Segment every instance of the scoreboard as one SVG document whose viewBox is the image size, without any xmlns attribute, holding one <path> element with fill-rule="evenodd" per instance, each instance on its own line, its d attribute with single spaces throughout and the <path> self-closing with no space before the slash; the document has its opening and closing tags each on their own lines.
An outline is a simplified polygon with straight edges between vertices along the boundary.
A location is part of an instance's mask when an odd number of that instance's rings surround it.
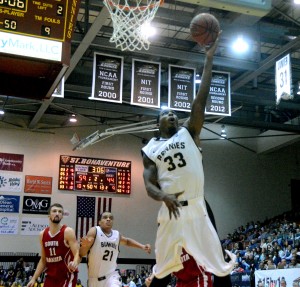
<svg viewBox="0 0 300 287">
<path fill-rule="evenodd" d="M 0 77 L 2 81 L 0 88 L 0 94 L 10 96 L 40 99 L 50 98 L 53 92 L 62 78 L 70 64 L 71 50 L 71 42 L 81 0 L 0 0 L 0 44 Z"/>
<path fill-rule="evenodd" d="M 127 161 L 100 159 L 71 156 L 65 155 L 60 156 L 58 190 L 81 191 L 99 192 L 121 194 L 131 194 L 131 162 Z"/>
<path fill-rule="evenodd" d="M 73 0 L 56 0 L 52 1 L 28 0 L 0 0 L 0 30 L 3 31 L 29 36 L 44 38 L 60 41 L 70 41 L 76 20 L 78 8 L 80 0 L 75 1 Z"/>
</svg>

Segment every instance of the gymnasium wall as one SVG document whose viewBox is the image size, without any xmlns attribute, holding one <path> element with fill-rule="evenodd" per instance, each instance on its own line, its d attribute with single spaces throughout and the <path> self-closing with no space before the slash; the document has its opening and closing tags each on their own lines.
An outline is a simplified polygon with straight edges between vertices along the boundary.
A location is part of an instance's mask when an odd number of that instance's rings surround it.
<svg viewBox="0 0 300 287">
<path fill-rule="evenodd" d="M 141 139 L 130 135 L 118 135 L 88 147 L 81 151 L 72 151 L 70 140 L 75 131 L 83 137 L 88 135 L 97 129 L 78 128 L 63 128 L 44 133 L 12 129 L 0 129 L 0 152 L 9 153 L 24 154 L 24 165 L 22 176 L 29 175 L 49 176 L 53 178 L 52 203 L 57 202 L 62 204 L 69 215 L 64 217 L 63 222 L 74 228 L 76 220 L 76 196 L 99 196 L 108 196 L 104 194 L 93 194 L 85 192 L 64 192 L 57 190 L 59 159 L 61 154 L 89 157 L 132 161 L 132 192 L 130 196 L 109 195 L 112 199 L 112 211 L 115 216 L 115 223 L 114 228 L 119 230 L 123 235 L 133 238 L 143 243 L 151 243 L 154 251 L 154 245 L 156 229 L 156 216 L 160 203 L 156 202 L 147 196 L 144 186 L 142 176 L 143 167 L 140 150 L 143 146 Z M 224 238 L 227 233 L 231 233 L 235 228 L 252 220 L 263 220 L 267 217 L 273 217 L 291 209 L 290 192 L 290 178 L 300 178 L 298 162 L 299 150 L 291 148 L 264 155 L 259 155 L 231 142 L 224 140 L 202 141 L 205 176 L 205 189 L 206 197 L 214 212 L 220 237 Z M 39 252 L 40 248 L 37 236 L 13 235 L 0 235 L 1 245 L 1 251 L 14 251 Z M 139 250 L 121 247 L 120 258 L 154 258 L 154 252 L 150 256 Z M 23 216 L 22 207 L 24 192 L 11 194 L 21 196 L 20 204 L 19 223 Z M 15 215 L 1 213 L 0 215 Z M 9 193 L 1 192 L 0 195 Z"/>
</svg>

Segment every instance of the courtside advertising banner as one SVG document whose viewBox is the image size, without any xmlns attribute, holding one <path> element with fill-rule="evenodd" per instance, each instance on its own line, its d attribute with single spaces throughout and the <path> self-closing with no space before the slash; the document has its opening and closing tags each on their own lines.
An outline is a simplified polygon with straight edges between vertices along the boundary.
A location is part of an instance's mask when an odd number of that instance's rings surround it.
<svg viewBox="0 0 300 287">
<path fill-rule="evenodd" d="M 209 95 L 208 95 L 205 112 L 207 114 L 227 116 L 231 116 L 231 104 L 230 81 L 230 74 L 226 72 L 218 72 L 212 71 L 212 77 Z"/>
<path fill-rule="evenodd" d="M 20 196 L 6 195 L 0 195 L 0 212 L 13 213 L 19 213 Z"/>
<path fill-rule="evenodd" d="M 49 221 L 48 217 L 39 218 L 37 217 L 33 218 L 27 217 L 23 217 L 21 221 L 21 230 L 20 234 L 23 235 L 39 235 L 39 233 L 49 225 Z"/>
<path fill-rule="evenodd" d="M 111 102 L 122 103 L 122 95 L 123 73 L 123 57 L 119 57 L 105 54 L 95 53 L 94 55 L 93 72 L 92 95 L 89 99 L 93 100 L 97 100 Z"/>
<path fill-rule="evenodd" d="M 169 85 L 168 106 L 170 109 L 182 111 L 186 111 L 190 112 L 193 100 L 195 97 L 195 68 L 189 68 L 171 65 L 169 65 Z"/>
<path fill-rule="evenodd" d="M 25 183 L 24 192 L 27 193 L 50 194 L 52 193 L 52 177 L 41 176 L 27 175 L 25 177 Z"/>
<path fill-rule="evenodd" d="M 161 65 L 160 63 L 141 61 L 133 59 L 132 65 L 131 100 L 131 104 L 136 105 L 143 106 L 160 108 L 160 77 Z"/>
<path fill-rule="evenodd" d="M 300 278 L 300 268 L 289 268 L 287 269 L 263 270 L 259 270 L 255 271 L 255 286 L 276 287 L 285 286 L 289 287 L 296 286 L 300 286 L 299 284 Z M 284 283 L 284 280 L 286 284 L 282 284 L 280 283 Z"/>
<path fill-rule="evenodd" d="M 0 216 L 0 235 L 13 235 L 18 234 L 18 222 L 19 218 L 15 216 Z"/>
<path fill-rule="evenodd" d="M 24 155 L 19 154 L 1 153 L 0 154 L 0 170 L 13 171 L 22 172 L 23 170 Z"/>
<path fill-rule="evenodd" d="M 24 196 L 23 200 L 23 204 L 22 213 L 27 214 L 48 214 L 48 208 L 50 207 L 51 203 L 51 198 L 49 197 L 42 197 L 28 196 Z"/>
<path fill-rule="evenodd" d="M 22 186 L 22 176 L 16 173 L 17 174 L 4 173 L 0 173 L 0 191 L 3 192 L 21 192 Z"/>
</svg>

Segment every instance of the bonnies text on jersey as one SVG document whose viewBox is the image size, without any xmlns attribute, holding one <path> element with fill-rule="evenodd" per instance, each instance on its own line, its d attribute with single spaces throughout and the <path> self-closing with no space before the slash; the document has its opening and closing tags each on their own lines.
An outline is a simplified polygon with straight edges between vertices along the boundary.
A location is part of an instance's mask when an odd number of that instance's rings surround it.
<svg viewBox="0 0 300 287">
<path fill-rule="evenodd" d="M 110 242 L 101 242 L 101 247 L 110 247 L 116 249 L 117 249 L 117 244 Z"/>
<path fill-rule="evenodd" d="M 157 159 L 161 161 L 167 152 L 171 150 L 181 149 L 185 149 L 185 142 L 174 142 L 176 143 L 171 143 L 166 146 L 164 150 L 163 149 L 157 157 Z"/>
</svg>

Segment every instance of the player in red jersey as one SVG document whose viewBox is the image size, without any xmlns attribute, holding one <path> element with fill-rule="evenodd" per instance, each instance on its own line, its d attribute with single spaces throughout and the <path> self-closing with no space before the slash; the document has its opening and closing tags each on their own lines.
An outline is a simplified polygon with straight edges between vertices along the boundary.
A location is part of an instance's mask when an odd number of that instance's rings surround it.
<svg viewBox="0 0 300 287">
<path fill-rule="evenodd" d="M 78 269 L 77 268 L 81 260 L 79 254 L 79 247 L 74 230 L 60 223 L 63 217 L 63 205 L 56 203 L 51 205 L 48 211 L 49 221 L 49 227 L 45 228 L 40 234 L 41 253 L 41 257 L 36 270 L 31 280 L 27 285 L 27 287 L 33 287 L 39 276 L 44 272 L 46 274 L 44 283 L 44 287 L 76 287 Z"/>
<path fill-rule="evenodd" d="M 176 287 L 212 287 L 212 276 L 210 272 L 205 272 L 203 268 L 197 264 L 194 258 L 190 255 L 182 248 L 182 253 L 180 258 L 183 265 L 183 269 L 182 269 L 177 272 L 172 273 L 176 278 Z M 160 281 L 156 278 L 153 279 L 157 282 L 151 285 L 163 287 L 168 285 L 168 281 L 170 277 L 165 281 Z M 152 281 L 153 275 L 146 279 L 145 286 L 149 287 Z"/>
</svg>

